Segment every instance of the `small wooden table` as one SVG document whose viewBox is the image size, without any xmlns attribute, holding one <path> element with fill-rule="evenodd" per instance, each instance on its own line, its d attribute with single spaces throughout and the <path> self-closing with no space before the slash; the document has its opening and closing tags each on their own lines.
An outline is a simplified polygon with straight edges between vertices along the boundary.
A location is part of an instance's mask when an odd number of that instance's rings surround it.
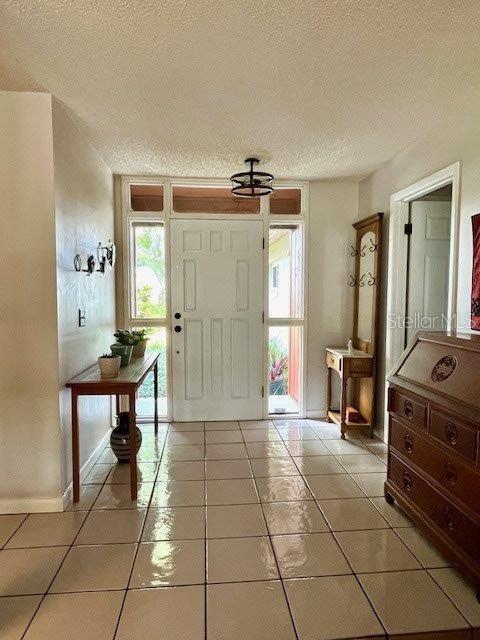
<svg viewBox="0 0 480 640">
<path fill-rule="evenodd" d="M 340 426 L 341 434 L 341 438 L 345 440 L 345 434 L 349 427 L 356 426 L 369 426 L 371 437 L 373 432 L 373 425 L 366 423 L 355 423 L 347 422 L 346 418 L 347 400 L 347 383 L 350 378 L 356 379 L 372 377 L 373 373 L 373 356 L 363 351 L 355 350 L 331 348 L 327 347 L 326 352 L 327 378 L 327 421 L 335 423 Z M 339 374 L 341 382 L 341 397 L 340 412 L 331 411 L 331 373 L 333 369 Z"/>
<path fill-rule="evenodd" d="M 115 395 L 117 411 L 119 411 L 120 396 L 124 395 L 129 397 L 130 462 L 130 472 L 131 500 L 137 500 L 137 447 L 136 420 L 136 393 L 150 371 L 154 371 L 154 415 L 155 435 L 158 431 L 158 360 L 160 353 L 155 353 L 142 358 L 133 359 L 129 365 L 120 369 L 118 376 L 114 378 L 101 378 L 98 363 L 92 366 L 68 382 L 66 386 L 71 389 L 72 451 L 73 501 L 78 503 L 80 495 L 79 438 L 78 405 L 78 396 L 85 395 Z"/>
</svg>

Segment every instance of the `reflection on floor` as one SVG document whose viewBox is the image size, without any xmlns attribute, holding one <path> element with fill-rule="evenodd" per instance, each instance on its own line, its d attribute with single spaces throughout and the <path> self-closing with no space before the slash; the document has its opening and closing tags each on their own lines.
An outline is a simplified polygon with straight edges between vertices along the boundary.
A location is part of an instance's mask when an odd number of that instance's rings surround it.
<svg viewBox="0 0 480 640">
<path fill-rule="evenodd" d="M 136 402 L 136 406 L 137 418 L 140 419 L 146 418 L 153 419 L 154 411 L 154 401 L 153 397 L 149 398 L 139 397 Z M 158 397 L 158 414 L 160 418 L 166 416 L 168 412 L 167 407 L 167 397 Z"/>
<path fill-rule="evenodd" d="M 268 405 L 269 410 L 269 414 L 273 415 L 278 414 L 298 414 L 299 410 L 298 403 L 289 395 L 270 395 Z"/>
<path fill-rule="evenodd" d="M 150 425 L 142 426 L 144 437 L 139 462 L 141 480 L 137 504 L 129 499 L 128 466 L 115 465 L 110 448 L 106 448 L 82 485 L 81 502 L 63 513 L 0 516 L 0 635 L 3 640 L 81 640 L 154 640 L 296 640 L 402 637 L 417 638 L 478 638 L 471 629 L 480 627 L 480 609 L 470 585 L 450 566 L 398 509 L 388 506 L 382 497 L 385 474 L 385 445 L 362 434 L 340 441 L 337 427 L 319 421 L 222 422 L 161 425 L 157 440 Z"/>
</svg>

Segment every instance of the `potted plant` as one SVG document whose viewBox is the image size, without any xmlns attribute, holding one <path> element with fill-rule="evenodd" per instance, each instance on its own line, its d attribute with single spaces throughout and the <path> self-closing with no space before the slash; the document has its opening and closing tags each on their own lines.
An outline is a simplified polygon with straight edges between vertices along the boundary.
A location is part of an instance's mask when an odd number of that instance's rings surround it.
<svg viewBox="0 0 480 640">
<path fill-rule="evenodd" d="M 101 377 L 104 378 L 115 378 L 118 374 L 121 363 L 121 357 L 113 354 L 105 354 L 98 358 L 98 364 L 100 369 Z"/>
<path fill-rule="evenodd" d="M 133 357 L 144 357 L 147 341 L 145 328 L 139 330 L 117 330 L 114 335 L 117 339 L 117 343 L 123 345 L 133 347 Z"/>
<path fill-rule="evenodd" d="M 286 389 L 288 366 L 288 358 L 285 347 L 278 338 L 271 338 L 269 342 L 269 395 L 283 395 L 286 393 Z"/>
<path fill-rule="evenodd" d="M 133 349 L 133 345 L 127 345 L 116 343 L 111 345 L 110 346 L 112 354 L 121 358 L 121 367 L 124 367 L 128 365 L 131 359 Z"/>
<path fill-rule="evenodd" d="M 132 331 L 132 335 L 134 336 L 136 341 L 133 348 L 132 357 L 139 358 L 144 357 L 146 349 L 148 339 L 146 336 L 146 329 L 141 329 Z"/>
</svg>

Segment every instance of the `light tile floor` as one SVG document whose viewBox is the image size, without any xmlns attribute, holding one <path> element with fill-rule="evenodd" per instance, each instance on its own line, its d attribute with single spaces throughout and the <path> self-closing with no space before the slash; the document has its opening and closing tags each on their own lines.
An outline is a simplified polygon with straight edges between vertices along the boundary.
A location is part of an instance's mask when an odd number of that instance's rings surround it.
<svg viewBox="0 0 480 640">
<path fill-rule="evenodd" d="M 151 425 L 142 425 L 143 443 L 139 458 L 139 498 L 136 504 L 129 501 L 129 465 L 115 465 L 112 453 L 107 446 L 83 483 L 80 503 L 59 514 L 0 515 L 0 640 L 154 640 L 334 640 L 359 638 L 476 639 L 480 638 L 480 608 L 471 585 L 440 555 L 400 509 L 389 506 L 383 498 L 385 444 L 358 431 L 341 441 L 337 427 L 320 421 L 304 420 L 279 421 L 183 423 L 162 426 L 156 439 Z"/>
</svg>

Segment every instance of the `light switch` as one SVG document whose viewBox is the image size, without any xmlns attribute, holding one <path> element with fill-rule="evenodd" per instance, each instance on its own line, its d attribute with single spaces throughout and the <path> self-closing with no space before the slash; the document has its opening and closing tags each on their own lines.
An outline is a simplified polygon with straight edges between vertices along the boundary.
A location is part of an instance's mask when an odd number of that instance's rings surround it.
<svg viewBox="0 0 480 640">
<path fill-rule="evenodd" d="M 84 327 L 86 323 L 86 317 L 85 310 L 83 309 L 79 309 L 78 312 L 78 326 L 80 327 Z"/>
</svg>

